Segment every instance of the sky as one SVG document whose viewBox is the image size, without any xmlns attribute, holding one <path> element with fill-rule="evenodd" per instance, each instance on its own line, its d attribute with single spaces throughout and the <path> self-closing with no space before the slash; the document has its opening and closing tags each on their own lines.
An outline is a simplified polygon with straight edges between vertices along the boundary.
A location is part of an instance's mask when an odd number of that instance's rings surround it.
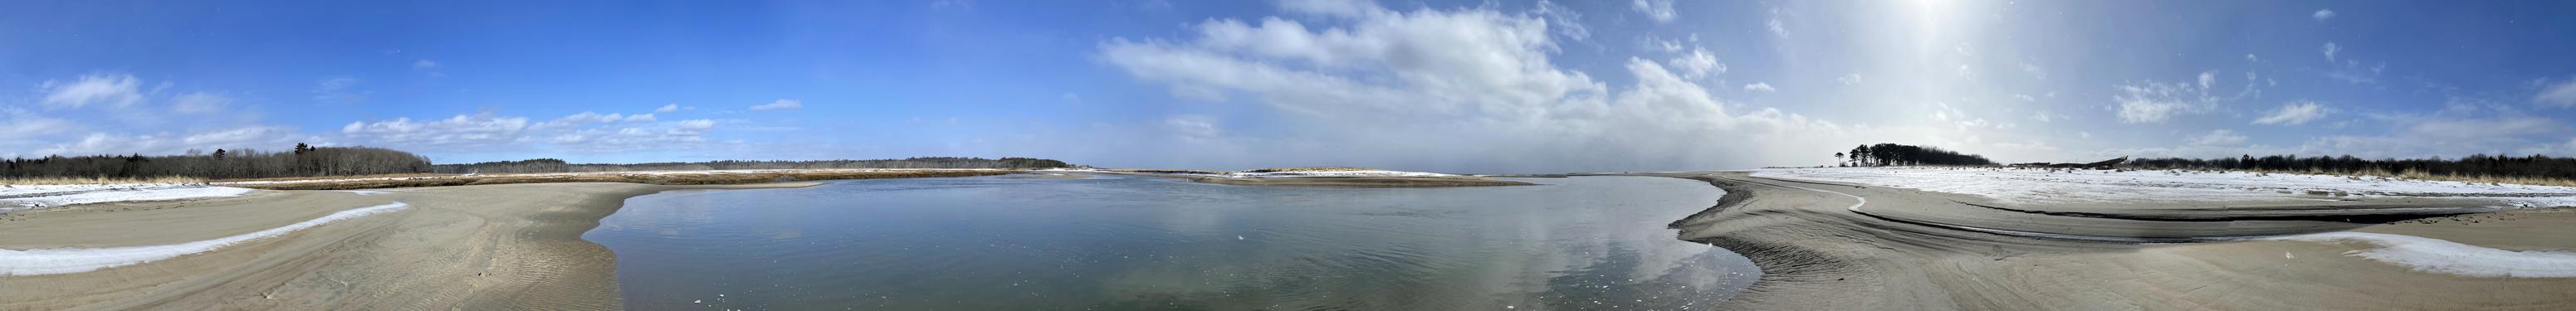
<svg viewBox="0 0 2576 311">
<path fill-rule="evenodd" d="M 226 149 L 286 150 L 296 143 L 394 148 L 450 163 L 546 158 L 592 163 L 903 158 L 916 156 L 1039 157 L 1105 167 L 1240 169 L 1275 166 L 1344 165 L 1445 172 L 1554 172 L 1699 170 L 1831 164 L 1833 153 L 1871 142 L 1932 145 L 2011 162 L 2086 162 L 2116 157 L 2233 157 L 2245 154 L 2350 155 L 2373 158 L 2490 154 L 2576 156 L 2576 4 L 2562 1 L 1562 1 L 993 1 L 165 1 L 37 1 L 0 2 L 0 156 L 179 154 Z"/>
</svg>

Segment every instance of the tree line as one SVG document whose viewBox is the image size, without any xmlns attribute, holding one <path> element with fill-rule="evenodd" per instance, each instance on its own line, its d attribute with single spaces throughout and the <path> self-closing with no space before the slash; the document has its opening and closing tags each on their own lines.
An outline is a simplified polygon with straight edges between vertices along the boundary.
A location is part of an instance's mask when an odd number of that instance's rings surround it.
<svg viewBox="0 0 2576 311">
<path fill-rule="evenodd" d="M 698 162 L 669 162 L 622 164 L 574 164 L 558 159 L 547 158 L 526 160 L 434 165 L 432 170 L 437 173 L 544 173 L 577 172 L 656 171 L 783 169 L 913 169 L 936 168 L 982 168 L 1005 169 L 1050 168 L 1073 167 L 1063 161 L 1048 159 L 1009 157 L 994 159 L 966 157 L 915 157 L 903 159 L 792 161 L 741 161 L 733 160 Z"/>
<path fill-rule="evenodd" d="M 1872 145 L 1861 145 L 1847 152 L 1834 153 L 1835 158 L 1841 159 L 1844 166 L 1932 165 L 1996 165 L 1996 163 L 1980 155 L 1964 154 L 1935 147 L 1883 143 Z"/>
<path fill-rule="evenodd" d="M 0 165 L 0 178 L 131 178 L 188 177 L 219 179 L 324 176 L 417 173 L 429 172 L 432 165 L 428 158 L 407 152 L 380 148 L 354 147 L 315 147 L 299 143 L 289 152 L 266 152 L 250 149 L 218 149 L 210 153 L 194 150 L 182 155 L 146 156 L 139 154 L 126 155 L 50 156 L 39 158 L 13 158 Z"/>
<path fill-rule="evenodd" d="M 2342 173 L 2420 173 L 2436 175 L 2576 179 L 2576 158 L 2552 157 L 2542 155 L 2520 156 L 2496 156 L 2477 154 L 2456 159 L 2446 159 L 2439 157 L 2415 159 L 2361 159 L 2349 155 L 2329 157 L 2325 156 L 2301 157 L 2294 155 L 2276 155 L 2260 157 L 2245 155 L 2235 158 L 2194 159 L 2182 158 L 2162 158 L 2134 160 L 2129 162 L 2131 167 L 2151 169 L 2211 169 L 2256 170 Z"/>
</svg>

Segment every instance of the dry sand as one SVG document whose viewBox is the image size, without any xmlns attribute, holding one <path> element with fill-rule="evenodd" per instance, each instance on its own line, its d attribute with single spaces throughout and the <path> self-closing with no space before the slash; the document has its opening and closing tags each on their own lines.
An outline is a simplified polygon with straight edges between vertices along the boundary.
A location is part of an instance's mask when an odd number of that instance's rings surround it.
<svg viewBox="0 0 2576 311">
<path fill-rule="evenodd" d="M 2361 310 L 2366 309 L 2513 309 L 2558 310 L 2576 308 L 2576 278 L 2494 278 L 2432 273 L 2344 254 L 2368 246 L 2349 243 L 2223 239 L 2230 236 L 2336 231 L 2341 230 L 2401 234 L 2509 250 L 2576 250 L 2576 213 L 2564 210 L 2518 210 L 2399 221 L 2387 224 L 2269 218 L 2272 214 L 2190 215 L 2191 206 L 2069 206 L 2094 212 L 2147 210 L 2146 215 L 2185 215 L 2186 221 L 2054 215 L 2027 211 L 2053 211 L 2052 207 L 2003 206 L 1965 196 L 1880 187 L 1863 187 L 1756 178 L 1739 173 L 1691 174 L 1641 174 L 1706 180 L 1729 191 L 1717 207 L 1674 223 L 1684 239 L 1725 247 L 1753 259 L 1766 273 L 1761 281 L 1721 309 L 1866 310 L 1909 309 L 2109 309 Z M 2386 200 L 2349 203 L 2359 207 L 2441 207 L 2459 202 Z M 2196 241 L 2189 243 L 2139 243 L 2086 240 L 2100 237 Z M 2034 234 L 2004 234 L 1966 230 L 1957 227 L 2002 228 Z M 2235 202 L 2245 206 L 2282 206 L 2291 202 Z M 2292 208 L 2301 217 L 2319 215 L 2309 206 Z M 1859 213 L 1850 209 L 1860 198 L 1867 198 Z M 1971 203 L 2017 209 L 2013 211 L 1976 206 Z M 2036 238 L 2032 235 L 2080 238 Z M 2360 214 L 2386 214 L 2363 209 Z"/>
<path fill-rule="evenodd" d="M 127 247 L 186 243 L 280 227 L 348 209 L 404 201 L 409 209 L 327 223 L 287 234 L 165 260 L 79 273 L 0 277 L 0 310 L 117 309 L 339 310 L 344 309 L 435 310 L 564 310 L 619 309 L 614 273 L 616 258 L 606 247 L 578 238 L 630 197 L 675 189 L 802 187 L 818 183 L 789 183 L 719 186 L 671 186 L 622 183 L 551 183 L 395 189 L 369 195 L 345 191 L 264 191 L 245 196 L 207 200 L 98 204 L 6 214 L 0 221 L 0 249 Z"/>
</svg>

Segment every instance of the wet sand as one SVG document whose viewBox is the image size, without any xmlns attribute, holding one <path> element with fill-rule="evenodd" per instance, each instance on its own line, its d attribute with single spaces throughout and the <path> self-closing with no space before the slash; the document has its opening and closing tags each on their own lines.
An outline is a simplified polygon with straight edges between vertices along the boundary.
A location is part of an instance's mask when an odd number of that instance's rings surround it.
<svg viewBox="0 0 2576 311">
<path fill-rule="evenodd" d="M 1717 206 L 1672 224 L 1686 240 L 1714 244 L 1748 256 L 1764 269 L 1765 278 L 1722 309 L 1824 309 L 1847 310 L 1926 309 L 2561 309 L 2576 307 L 2576 278 L 2478 277 L 2428 272 L 2345 254 L 2373 247 L 2367 244 L 2245 239 L 2254 236 L 2343 231 L 2401 234 L 2506 250 L 2576 250 L 2576 213 L 2563 210 L 2522 210 L 2450 215 L 2481 203 L 2450 200 L 2360 200 L 2321 207 L 2315 202 L 2224 202 L 2242 211 L 2183 204 L 2120 206 L 2010 206 L 1964 195 L 1762 178 L 1723 173 L 1638 174 L 1704 180 L 1729 191 Z M 2361 216 L 2402 217 L 2328 221 L 2335 212 L 2342 211 Z"/>
<path fill-rule="evenodd" d="M 1284 178 L 1238 178 L 1107 171 L 1094 171 L 1089 173 L 1145 176 L 1183 179 L 1203 183 L 1254 186 L 1299 186 L 1322 187 L 1456 187 L 1537 185 L 1533 183 L 1473 176 L 1409 177 L 1306 177 Z"/>
<path fill-rule="evenodd" d="M 263 191 L 245 196 L 203 200 L 98 204 L 12 213 L 0 221 L 0 248 L 19 250 L 55 248 L 94 248 L 164 245 L 206 240 L 285 226 L 345 210 L 403 201 L 409 209 L 336 221 L 277 236 L 169 259 L 79 273 L 0 276 L 0 309 L 228 309 L 563 310 L 620 308 L 614 277 L 615 257 L 607 248 L 578 238 L 631 197 L 676 189 L 768 188 L 809 186 L 817 183 L 699 186 L 673 186 L 620 183 L 549 183 L 412 188 L 361 193 L 346 191 Z"/>
</svg>

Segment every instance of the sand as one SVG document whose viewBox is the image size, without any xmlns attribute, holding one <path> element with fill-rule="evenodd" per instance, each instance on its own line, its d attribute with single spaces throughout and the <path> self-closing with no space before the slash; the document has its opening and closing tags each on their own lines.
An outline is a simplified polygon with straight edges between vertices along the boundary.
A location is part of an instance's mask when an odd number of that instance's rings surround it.
<svg viewBox="0 0 2576 311">
<path fill-rule="evenodd" d="M 818 183 L 790 183 L 718 186 L 672 186 L 619 183 L 552 183 L 394 189 L 365 194 L 346 191 L 262 191 L 244 196 L 201 200 L 96 204 L 12 213 L 0 218 L 0 249 L 132 247 L 192 242 L 286 226 L 344 210 L 402 202 L 408 209 L 340 220 L 272 237 L 164 260 L 79 273 L 0 276 L 0 310 L 45 309 L 226 309 L 563 310 L 620 308 L 614 276 L 615 256 L 607 248 L 578 238 L 631 197 L 674 189 L 801 187 Z"/>
<path fill-rule="evenodd" d="M 1191 175 L 1165 174 L 1107 171 L 1092 171 L 1087 173 L 1177 178 L 1203 183 L 1252 186 L 1296 186 L 1319 187 L 1453 187 L 1538 185 L 1533 183 L 1473 176 L 1401 177 L 1308 177 L 1282 178 L 1237 178 Z"/>
<path fill-rule="evenodd" d="M 2086 206 L 2064 208 L 2104 211 L 2151 210 L 2137 214 L 2190 218 L 2186 220 L 2072 216 L 2002 210 L 1969 203 L 2033 211 L 2061 209 L 2055 206 L 2014 206 L 1954 194 L 1758 178 L 1739 173 L 1644 174 L 1703 180 L 1730 191 L 1715 208 L 1673 223 L 1684 239 L 1724 247 L 1752 258 L 1766 272 L 1759 284 L 1724 304 L 1722 309 L 1867 310 L 1906 309 L 2536 309 L 2576 309 L 2576 278 L 2521 278 L 2479 277 L 2423 271 L 2345 253 L 2373 248 L 2368 244 L 2246 239 L 2250 236 L 2344 231 L 2401 234 L 2506 250 L 2576 250 L 2576 213 L 2563 210 L 2513 210 L 2376 223 L 2277 219 L 2266 213 L 2209 216 L 2174 212 L 2194 208 L 2186 205 Z M 2448 207 L 2460 202 L 2394 200 L 2350 202 L 2364 213 L 2386 214 L 2366 207 Z M 2179 240 L 2183 243 L 2144 243 L 2097 240 L 2093 238 Z M 2286 206 L 2295 202 L 2229 202 L 2250 206 Z M 2296 217 L 2316 216 L 2320 207 L 2304 206 Z"/>
</svg>

